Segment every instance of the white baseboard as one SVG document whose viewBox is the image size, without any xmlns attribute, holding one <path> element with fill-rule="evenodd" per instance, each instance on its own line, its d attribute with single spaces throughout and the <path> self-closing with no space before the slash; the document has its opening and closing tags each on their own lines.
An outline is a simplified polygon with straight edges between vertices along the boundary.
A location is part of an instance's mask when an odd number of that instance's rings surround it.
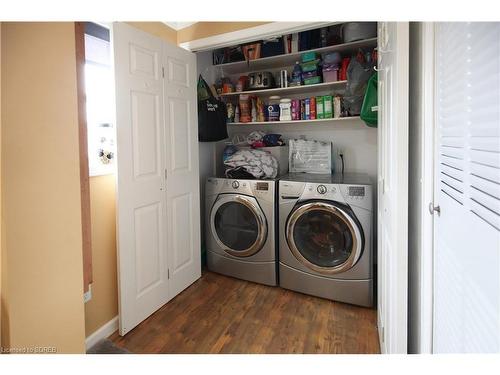
<svg viewBox="0 0 500 375">
<path fill-rule="evenodd" d="M 106 323 L 86 338 L 85 343 L 87 350 L 97 343 L 99 340 L 104 339 L 108 337 L 118 329 L 118 315 Z"/>
</svg>

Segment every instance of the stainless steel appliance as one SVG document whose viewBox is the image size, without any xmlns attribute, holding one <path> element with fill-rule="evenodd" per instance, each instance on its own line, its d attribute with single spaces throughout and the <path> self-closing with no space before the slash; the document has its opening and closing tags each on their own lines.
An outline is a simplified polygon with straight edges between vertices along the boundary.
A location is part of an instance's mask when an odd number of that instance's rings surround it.
<svg viewBox="0 0 500 375">
<path fill-rule="evenodd" d="M 248 74 L 249 80 L 248 89 L 251 90 L 266 89 L 273 88 L 275 85 L 273 74 L 270 72 L 255 72 Z"/>
<path fill-rule="evenodd" d="M 208 178 L 206 182 L 206 230 L 207 264 L 209 269 L 215 272 L 242 279 L 268 285 L 277 285 L 275 234 L 275 181 L 225 179 L 227 178 Z"/>
<path fill-rule="evenodd" d="M 331 175 L 289 174 L 281 178 L 279 182 L 278 206 L 279 216 L 279 271 L 280 287 L 333 300 L 364 306 L 373 306 L 372 241 L 372 189 L 368 175 Z"/>
</svg>

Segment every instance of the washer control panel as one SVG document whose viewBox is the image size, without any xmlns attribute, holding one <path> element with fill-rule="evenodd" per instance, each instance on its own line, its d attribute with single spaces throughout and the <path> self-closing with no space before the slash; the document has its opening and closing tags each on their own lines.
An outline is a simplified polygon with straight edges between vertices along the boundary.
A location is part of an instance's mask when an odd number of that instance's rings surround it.
<svg viewBox="0 0 500 375">
<path fill-rule="evenodd" d="M 365 200 L 367 193 L 366 189 L 368 188 L 365 186 L 349 185 L 345 185 L 343 186 L 342 187 L 342 192 L 348 202 L 359 202 Z"/>
<path fill-rule="evenodd" d="M 293 181 L 279 180 L 279 200 L 280 204 L 288 204 L 288 202 L 300 200 L 301 201 L 318 199 L 323 200 L 329 200 L 366 209 L 371 210 L 373 205 L 372 198 L 372 187 L 368 184 L 351 184 L 341 183 L 315 182 Z"/>
<path fill-rule="evenodd" d="M 365 195 L 365 187 L 363 186 L 348 186 L 348 195 L 351 197 L 364 197 Z"/>
<path fill-rule="evenodd" d="M 323 194 L 327 193 L 328 190 L 326 186 L 324 185 L 318 185 L 317 187 L 317 191 L 318 193 L 323 195 Z"/>
<path fill-rule="evenodd" d="M 323 184 L 300 182 L 280 181 L 279 193 L 281 200 L 300 199 L 304 200 L 317 198 L 322 199 L 343 202 L 344 200 L 339 191 L 338 185 L 332 184 Z"/>
<path fill-rule="evenodd" d="M 372 209 L 372 198 L 371 187 L 366 185 L 341 185 L 342 194 L 345 196 L 346 202 L 351 205 L 368 209 Z"/>
<path fill-rule="evenodd" d="M 282 199 L 297 199 L 301 196 L 303 192 L 305 187 L 305 183 L 301 182 L 281 181 L 280 180 L 279 187 L 279 193 Z"/>
</svg>

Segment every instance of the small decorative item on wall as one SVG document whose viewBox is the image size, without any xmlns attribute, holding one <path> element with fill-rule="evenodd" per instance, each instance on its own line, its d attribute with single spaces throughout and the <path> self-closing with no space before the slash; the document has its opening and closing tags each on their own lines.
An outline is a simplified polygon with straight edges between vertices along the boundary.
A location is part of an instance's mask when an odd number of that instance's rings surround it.
<svg viewBox="0 0 500 375">
<path fill-rule="evenodd" d="M 100 159 L 103 164 L 109 164 L 111 163 L 113 158 L 114 158 L 114 154 L 112 151 L 100 149 L 99 151 L 99 155 Z"/>
<path fill-rule="evenodd" d="M 114 173 L 115 165 L 115 155 L 116 151 L 115 146 L 115 133 L 113 125 L 109 123 L 102 123 L 94 126 L 89 126 L 88 130 L 89 148 L 89 171 L 91 176 L 96 176 Z"/>
</svg>

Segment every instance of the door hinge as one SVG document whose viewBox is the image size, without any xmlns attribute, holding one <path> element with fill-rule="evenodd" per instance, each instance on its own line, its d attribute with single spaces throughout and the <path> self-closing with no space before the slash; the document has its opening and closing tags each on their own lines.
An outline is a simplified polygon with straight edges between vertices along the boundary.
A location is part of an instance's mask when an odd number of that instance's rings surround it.
<svg viewBox="0 0 500 375">
<path fill-rule="evenodd" d="M 170 276 L 169 269 L 167 269 L 167 279 L 170 279 Z"/>
<path fill-rule="evenodd" d="M 89 288 L 87 292 L 85 292 L 83 298 L 84 296 L 83 300 L 84 298 L 84 303 L 86 303 L 92 299 L 92 292 L 91 285 L 93 284 L 91 284 L 87 287 Z"/>
<path fill-rule="evenodd" d="M 165 169 L 164 172 L 165 180 L 167 180 L 167 169 Z"/>
<path fill-rule="evenodd" d="M 385 331 L 384 327 L 381 327 L 381 335 L 382 343 L 386 342 L 385 341 Z"/>
<path fill-rule="evenodd" d="M 162 76 L 164 79 L 165 75 L 165 70 L 163 66 L 162 68 Z"/>
</svg>

